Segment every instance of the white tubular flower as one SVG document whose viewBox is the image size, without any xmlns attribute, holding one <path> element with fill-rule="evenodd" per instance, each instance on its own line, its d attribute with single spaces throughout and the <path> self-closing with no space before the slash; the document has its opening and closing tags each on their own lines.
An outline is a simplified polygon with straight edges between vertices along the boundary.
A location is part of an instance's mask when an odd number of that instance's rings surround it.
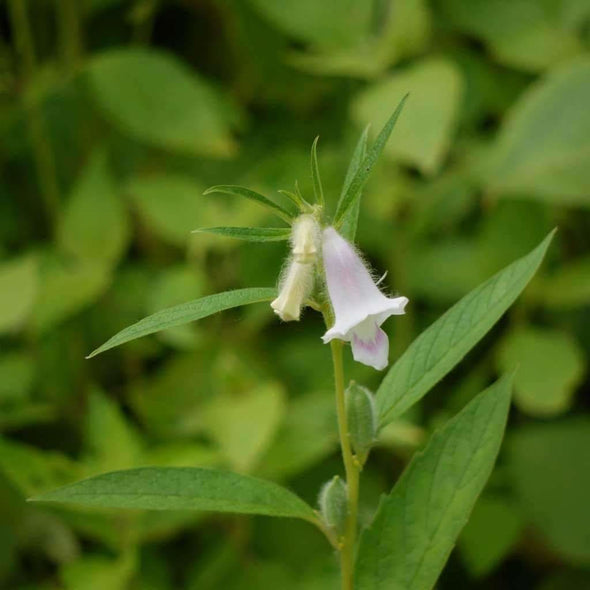
<svg viewBox="0 0 590 590">
<path fill-rule="evenodd" d="M 317 257 L 319 238 L 319 226 L 314 217 L 306 214 L 296 219 L 293 225 L 291 240 L 292 257 L 285 272 L 281 278 L 278 297 L 271 303 L 271 307 L 283 321 L 299 321 L 302 307 L 312 291 L 314 282 L 315 264 Z"/>
<path fill-rule="evenodd" d="M 384 369 L 388 363 L 389 342 L 387 336 L 380 326 L 390 315 L 402 315 L 408 301 L 407 297 L 388 298 L 380 291 L 363 262 L 352 245 L 345 240 L 334 228 L 330 227 L 324 230 L 322 238 L 322 248 L 327 287 L 335 317 L 335 323 L 322 337 L 324 343 L 337 339 L 351 342 L 354 360 L 373 367 L 378 370 Z"/>
</svg>

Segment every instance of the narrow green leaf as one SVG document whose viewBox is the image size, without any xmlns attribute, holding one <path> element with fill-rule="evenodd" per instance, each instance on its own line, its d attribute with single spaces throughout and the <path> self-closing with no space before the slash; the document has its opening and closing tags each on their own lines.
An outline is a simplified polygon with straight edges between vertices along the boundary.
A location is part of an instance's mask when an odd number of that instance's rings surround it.
<svg viewBox="0 0 590 590">
<path fill-rule="evenodd" d="M 322 206 L 324 205 L 324 196 L 322 184 L 319 169 L 317 155 L 317 145 L 319 140 L 319 136 L 315 138 L 315 139 L 312 145 L 311 152 L 311 167 L 313 187 L 315 198 L 317 203 Z"/>
<path fill-rule="evenodd" d="M 346 194 L 354 178 L 358 172 L 362 163 L 366 156 L 368 136 L 370 125 L 367 125 L 361 135 L 357 143 L 347 170 L 340 197 L 338 207 L 340 207 L 340 203 Z M 340 231 L 343 236 L 353 243 L 356 234 L 362 191 L 359 192 L 345 216 L 344 214 Z"/>
<path fill-rule="evenodd" d="M 276 192 L 278 192 L 286 197 L 294 203 L 297 208 L 303 211 L 312 208 L 299 193 L 295 193 L 287 190 L 280 189 Z"/>
<path fill-rule="evenodd" d="M 291 233 L 290 228 L 263 228 L 241 227 L 207 227 L 194 230 L 193 233 L 208 233 L 215 234 L 237 239 L 253 242 L 284 241 L 289 239 Z"/>
<path fill-rule="evenodd" d="M 54 502 L 63 502 L 96 507 L 159 510 L 195 510 L 253 514 L 299 518 L 313 522 L 317 519 L 312 508 L 292 492 L 272 482 L 227 471 L 187 467 L 147 467 L 142 468 L 110 472 L 76 482 L 32 498 L 31 501 Z"/>
<path fill-rule="evenodd" d="M 510 403 L 512 376 L 505 376 L 467 405 L 459 414 L 433 435 L 425 450 L 417 454 L 390 494 L 382 500 L 374 520 L 361 538 L 356 568 L 356 589 L 361 590 L 428 590 L 432 589 L 470 513 L 490 474 L 501 444 Z"/>
<path fill-rule="evenodd" d="M 406 93 L 389 119 L 380 132 L 374 143 L 363 160 L 361 165 L 350 183 L 346 192 L 340 200 L 337 209 L 334 222 L 337 227 L 341 226 L 345 216 L 350 208 L 353 207 L 355 201 L 359 196 L 362 189 L 373 167 L 380 156 L 391 134 L 408 96 Z"/>
<path fill-rule="evenodd" d="M 376 400 L 382 426 L 392 421 L 422 397 L 460 361 L 465 355 L 489 330 L 524 289 L 539 267 L 555 231 L 554 229 L 533 251 L 510 265 L 470 292 L 418 337 L 389 371 L 378 390 Z"/>
<path fill-rule="evenodd" d="M 276 290 L 272 288 L 248 288 L 215 294 L 167 308 L 151 315 L 122 330 L 86 357 L 91 358 L 105 351 L 135 339 L 176 326 L 204 318 L 220 311 L 253 303 L 269 301 L 276 297 Z"/>
<path fill-rule="evenodd" d="M 233 185 L 218 185 L 209 188 L 202 194 L 207 195 L 214 193 L 220 193 L 238 196 L 251 200 L 260 204 L 288 223 L 292 221 L 293 216 L 288 210 L 259 193 L 244 187 Z"/>
</svg>

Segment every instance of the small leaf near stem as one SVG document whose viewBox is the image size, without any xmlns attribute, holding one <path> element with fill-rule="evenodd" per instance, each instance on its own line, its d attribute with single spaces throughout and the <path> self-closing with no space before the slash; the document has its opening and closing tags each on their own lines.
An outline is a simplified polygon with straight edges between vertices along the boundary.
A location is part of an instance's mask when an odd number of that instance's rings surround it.
<svg viewBox="0 0 590 590">
<path fill-rule="evenodd" d="M 214 193 L 220 193 L 238 196 L 251 200 L 265 207 L 289 224 L 293 221 L 293 215 L 286 209 L 282 206 L 272 201 L 263 195 L 252 190 L 244 187 L 233 185 L 216 185 L 204 191 L 203 195 L 208 195 Z"/>
<path fill-rule="evenodd" d="M 315 139 L 312 145 L 311 152 L 311 166 L 313 186 L 315 198 L 317 203 L 322 207 L 324 206 L 324 197 L 322 184 L 319 169 L 317 157 L 317 145 L 319 140 L 319 136 L 315 138 Z"/>
</svg>

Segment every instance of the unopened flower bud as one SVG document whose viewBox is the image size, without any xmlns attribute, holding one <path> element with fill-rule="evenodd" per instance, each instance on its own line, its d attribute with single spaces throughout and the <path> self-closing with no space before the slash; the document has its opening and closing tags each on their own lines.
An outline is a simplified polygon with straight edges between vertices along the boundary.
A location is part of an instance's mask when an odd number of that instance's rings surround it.
<svg viewBox="0 0 590 590">
<path fill-rule="evenodd" d="M 287 269 L 280 280 L 278 297 L 271 303 L 271 307 L 283 321 L 299 321 L 302 307 L 313 288 L 316 261 L 318 249 L 320 229 L 317 221 L 312 215 L 304 214 L 297 218 L 293 224 L 291 236 L 291 245 L 292 255 L 288 264 Z"/>
<path fill-rule="evenodd" d="M 287 270 L 280 281 L 279 294 L 277 298 L 271 303 L 271 307 L 280 318 L 284 321 L 298 321 L 300 317 L 302 307 L 305 300 L 309 295 L 313 286 L 313 276 L 314 270 L 313 265 L 298 262 L 293 258 L 289 263 Z"/>
<path fill-rule="evenodd" d="M 293 224 L 291 238 L 291 245 L 293 257 L 297 262 L 306 263 L 314 263 L 316 259 L 318 250 L 320 231 L 318 223 L 312 215 L 305 214 L 298 217 Z"/>
<path fill-rule="evenodd" d="M 377 431 L 377 417 L 375 404 L 373 394 L 367 389 L 357 384 L 353 380 L 350 384 L 346 392 L 346 403 L 347 417 L 350 440 L 353 450 L 361 462 L 364 462 L 376 439 Z"/>
<path fill-rule="evenodd" d="M 319 499 L 320 512 L 325 524 L 339 536 L 344 533 L 348 511 L 347 486 L 339 476 L 335 476 L 323 486 L 320 492 Z"/>
</svg>

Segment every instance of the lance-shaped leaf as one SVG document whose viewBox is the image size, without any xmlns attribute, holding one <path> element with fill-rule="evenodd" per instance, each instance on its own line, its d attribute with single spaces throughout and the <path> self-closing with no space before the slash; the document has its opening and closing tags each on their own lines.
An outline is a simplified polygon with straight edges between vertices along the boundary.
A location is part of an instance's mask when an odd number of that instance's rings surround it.
<svg viewBox="0 0 590 590">
<path fill-rule="evenodd" d="M 227 471 L 187 467 L 148 467 L 110 472 L 76 482 L 33 498 L 32 501 L 61 502 L 104 508 L 146 509 L 153 510 L 192 510 L 240 513 L 299 518 L 316 523 L 317 518 L 312 508 L 292 492 L 272 482 Z"/>
<path fill-rule="evenodd" d="M 267 208 L 273 213 L 288 223 L 292 221 L 293 215 L 286 209 L 282 206 L 272 201 L 263 195 L 252 190 L 244 187 L 233 185 L 218 185 L 209 188 L 202 194 L 207 195 L 214 193 L 220 193 L 243 197 L 259 204 Z"/>
<path fill-rule="evenodd" d="M 311 152 L 311 167 L 314 195 L 317 203 L 322 206 L 324 205 L 324 197 L 323 188 L 320 175 L 318 162 L 317 155 L 317 145 L 319 140 L 319 136 L 315 138 L 315 139 L 312 145 Z"/>
<path fill-rule="evenodd" d="M 90 358 L 110 349 L 135 339 L 206 317 L 218 312 L 232 308 L 259 302 L 270 301 L 276 297 L 276 288 L 248 288 L 215 294 L 177 305 L 157 312 L 135 323 L 119 332 L 86 357 Z"/>
<path fill-rule="evenodd" d="M 444 566 L 460 532 L 467 521 L 472 509 L 490 474 L 500 447 L 509 408 L 512 376 L 501 379 L 467 405 L 459 414 L 433 435 L 425 450 L 417 454 L 390 494 L 382 500 L 373 522 L 362 536 L 356 566 L 356 590 L 431 590 Z"/>
<path fill-rule="evenodd" d="M 499 272 L 465 296 L 417 338 L 389 371 L 378 390 L 376 399 L 381 427 L 392 421 L 422 397 L 459 362 L 472 347 L 482 338 L 520 294 L 538 269 L 553 236 L 555 229 L 531 252 Z"/>
<path fill-rule="evenodd" d="M 391 134 L 408 96 L 407 94 L 400 102 L 394 112 L 389 119 L 380 132 L 375 141 L 362 161 L 361 165 L 350 183 L 348 188 L 339 201 L 334 221 L 335 226 L 339 228 L 342 224 L 345 216 L 360 196 L 361 191 L 373 167 L 380 156 Z"/>
<path fill-rule="evenodd" d="M 367 149 L 368 133 L 371 126 L 367 125 L 361 135 L 357 143 L 347 170 L 340 197 L 340 201 L 344 198 L 366 155 Z M 348 211 L 343 217 L 340 232 L 343 236 L 351 242 L 354 242 L 358 221 L 362 191 L 359 191 Z"/>
<path fill-rule="evenodd" d="M 192 233 L 208 233 L 253 242 L 284 241 L 289 239 L 291 232 L 290 228 L 265 228 L 243 227 L 207 227 L 194 230 Z"/>
</svg>

